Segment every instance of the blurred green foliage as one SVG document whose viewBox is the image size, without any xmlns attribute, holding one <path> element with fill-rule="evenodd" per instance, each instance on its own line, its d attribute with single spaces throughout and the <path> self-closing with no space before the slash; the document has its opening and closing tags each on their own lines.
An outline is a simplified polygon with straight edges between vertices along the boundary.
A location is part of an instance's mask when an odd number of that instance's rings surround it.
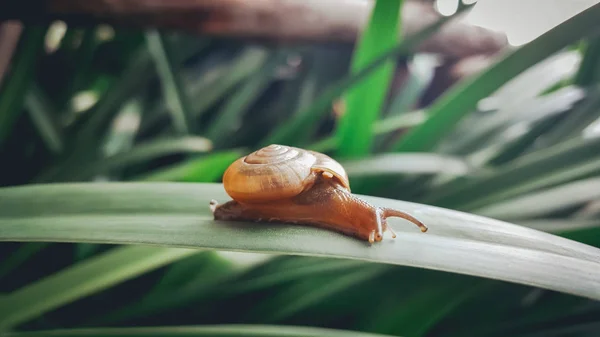
<svg viewBox="0 0 600 337">
<path fill-rule="evenodd" d="M 40 183 L 112 181 L 219 182 L 223 172 L 236 158 L 271 142 L 316 149 L 339 159 L 348 167 L 354 192 L 484 214 L 600 247 L 600 196 L 597 192 L 600 169 L 600 92 L 600 5 L 593 6 L 526 45 L 511 51 L 479 74 L 454 85 L 430 106 L 418 107 L 414 103 L 429 85 L 406 85 L 390 93 L 389 78 L 395 64 L 418 61 L 423 55 L 413 53 L 416 44 L 442 27 L 447 18 L 393 46 L 398 19 L 380 4 L 382 12 L 375 16 L 357 49 L 312 45 L 303 48 L 258 45 L 248 42 L 152 31 L 145 32 L 102 26 L 86 28 L 69 27 L 55 49 L 47 50 L 46 38 L 56 26 L 26 26 L 0 91 L 0 182 L 4 187 Z M 309 326 L 403 336 L 589 336 L 600 334 L 600 302 L 532 287 L 432 270 L 328 258 L 241 254 L 172 248 L 35 242 L 1 243 L 0 247 L 0 308 L 7 310 L 0 319 L 1 327 L 15 330 L 14 336 L 47 336 L 52 333 L 21 333 L 17 331 L 68 328 L 90 328 L 54 334 L 66 336 L 166 335 L 257 336 L 356 335 L 334 330 L 305 330 L 285 325 Z M 553 75 L 562 64 L 550 55 L 575 55 L 579 62 L 565 79 Z M 332 111 L 333 100 L 349 95 L 342 124 Z M 413 83 L 431 84 L 432 77 L 412 70 Z M 127 330 L 137 326 L 172 326 L 164 329 Z M 482 98 L 494 103 L 482 108 Z M 402 1 L 389 1 L 390 9 Z M 114 331 L 101 327 L 123 327 Z M 234 327 L 228 324 L 257 324 Z"/>
</svg>

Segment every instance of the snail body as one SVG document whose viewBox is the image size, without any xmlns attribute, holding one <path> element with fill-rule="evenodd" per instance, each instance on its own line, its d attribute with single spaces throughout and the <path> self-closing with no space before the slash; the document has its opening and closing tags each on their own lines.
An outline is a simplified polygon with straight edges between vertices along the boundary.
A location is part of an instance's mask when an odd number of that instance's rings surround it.
<svg viewBox="0 0 600 337">
<path fill-rule="evenodd" d="M 233 200 L 219 205 L 214 199 L 210 204 L 215 220 L 240 221 L 273 221 L 317 226 L 339 232 L 374 243 L 382 240 L 384 232 L 389 230 L 395 239 L 396 235 L 387 224 L 387 217 L 400 217 L 415 223 L 425 233 L 427 226 L 407 213 L 387 208 L 376 207 L 358 198 L 351 193 L 348 177 L 343 167 L 329 156 L 316 152 L 293 147 L 273 144 L 240 158 L 230 165 L 223 175 L 223 184 L 227 193 Z"/>
</svg>

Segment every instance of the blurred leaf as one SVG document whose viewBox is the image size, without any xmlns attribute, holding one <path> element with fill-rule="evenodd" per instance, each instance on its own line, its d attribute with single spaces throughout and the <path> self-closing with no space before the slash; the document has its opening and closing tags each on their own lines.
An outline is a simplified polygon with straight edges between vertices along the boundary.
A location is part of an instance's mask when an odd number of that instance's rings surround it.
<svg viewBox="0 0 600 337">
<path fill-rule="evenodd" d="M 342 276 L 337 273 L 330 275 L 319 275 L 306 279 L 300 280 L 269 298 L 256 305 L 250 314 L 250 319 L 271 322 L 281 321 L 311 306 L 314 306 L 325 301 L 332 295 L 349 291 L 368 280 L 378 277 L 387 270 L 387 266 L 378 264 L 357 266 L 346 271 Z"/>
<path fill-rule="evenodd" d="M 4 258 L 0 265 L 0 279 L 4 277 L 34 255 L 49 245 L 48 243 L 42 243 L 35 242 L 31 243 L 25 243 L 20 246 L 17 250 L 11 253 L 10 256 Z"/>
<path fill-rule="evenodd" d="M 133 180 L 158 181 L 196 182 L 212 182 L 220 180 L 227 167 L 230 165 L 242 155 L 242 151 L 230 150 L 228 151 L 212 153 L 198 158 L 186 161 L 180 164 L 176 164 L 169 167 L 160 169 L 134 178 Z"/>
<path fill-rule="evenodd" d="M 199 118 L 214 104 L 250 75 L 256 72 L 267 61 L 269 54 L 268 50 L 257 47 L 248 47 L 242 52 L 232 61 L 215 68 L 214 66 L 209 68 L 209 73 L 205 74 L 206 80 L 189 84 L 190 95 L 193 99 L 193 114 L 194 118 Z"/>
<path fill-rule="evenodd" d="M 10 329 L 33 318 L 90 294 L 132 278 L 143 273 L 195 253 L 197 250 L 142 246 L 127 246 L 117 248 L 105 254 L 88 259 L 50 276 L 34 282 L 6 295 L 0 303 L 0 330 Z"/>
<path fill-rule="evenodd" d="M 7 333 L 2 336 L 9 337 L 40 337 L 45 336 L 88 337 L 123 336 L 149 337 L 166 336 L 200 336 L 233 337 L 243 336 L 248 337 L 277 337 L 281 336 L 292 337 L 350 337 L 384 337 L 386 335 L 372 334 L 346 330 L 339 330 L 309 327 L 300 327 L 285 325 L 278 326 L 274 325 L 205 325 L 203 326 L 186 326 L 152 327 L 108 328 L 76 329 L 65 329 L 44 331 L 20 332 Z"/>
<path fill-rule="evenodd" d="M 275 71 L 288 55 L 284 52 L 276 52 L 270 56 L 264 64 L 250 76 L 232 96 L 217 113 L 216 119 L 210 125 L 206 136 L 213 141 L 217 148 L 233 135 L 242 125 L 242 116 L 251 104 L 256 101 L 260 94 L 263 94 L 267 87 L 273 79 Z"/>
<path fill-rule="evenodd" d="M 151 30 L 145 33 L 147 47 L 153 59 L 161 80 L 162 89 L 175 130 L 182 135 L 193 133 L 193 127 L 191 123 L 192 110 L 190 101 L 184 89 L 184 86 L 178 72 L 178 66 L 172 54 L 172 49 L 164 35 L 156 30 Z"/>
<path fill-rule="evenodd" d="M 432 153 L 416 153 L 402 154 L 391 153 L 385 154 L 374 155 L 364 159 L 347 160 L 340 162 L 350 177 L 354 176 L 357 177 L 390 175 L 407 174 L 437 174 L 466 175 L 470 170 L 469 165 L 463 160 L 457 157 L 445 156 Z"/>
<path fill-rule="evenodd" d="M 530 98 L 514 102 L 493 112 L 487 112 L 481 117 L 465 121 L 455 130 L 456 138 L 444 145 L 444 153 L 465 154 L 478 150 L 485 151 L 490 144 L 496 146 L 495 137 L 499 137 L 503 133 L 510 132 L 511 128 L 520 125 L 528 125 L 558 114 L 571 113 L 571 109 L 581 100 L 585 99 L 586 91 L 580 88 L 569 86 L 544 96 Z M 473 128 L 476 123 L 477 127 Z"/>
<path fill-rule="evenodd" d="M 427 117 L 421 110 L 405 113 L 400 115 L 389 117 L 376 121 L 373 126 L 373 133 L 376 135 L 382 135 L 402 129 L 409 128 L 421 124 Z M 337 146 L 337 140 L 335 136 L 331 136 L 314 143 L 307 147 L 311 150 L 321 152 L 333 151 Z"/>
<path fill-rule="evenodd" d="M 408 64 L 408 77 L 401 87 L 399 92 L 391 101 L 388 111 L 388 115 L 396 115 L 403 114 L 413 109 L 420 97 L 432 82 L 435 73 L 435 69 L 438 64 L 438 60 L 436 56 L 425 54 L 418 54 L 413 56 L 412 60 Z"/>
<path fill-rule="evenodd" d="M 229 200 L 221 184 L 141 183 L 96 183 L 92 184 L 58 184 L 1 188 L 0 193 L 0 240 L 11 241 L 90 242 L 99 243 L 144 244 L 253 252 L 345 258 L 439 270 L 524 284 L 600 300 L 600 249 L 585 245 L 546 233 L 487 218 L 440 208 L 388 199 L 360 196 L 365 200 L 379 206 L 404 210 L 429 225 L 429 232 L 423 233 L 402 219 L 390 218 L 388 224 L 399 234 L 395 240 L 389 239 L 374 245 L 333 232 L 313 227 L 273 223 L 254 223 L 214 221 L 209 206 L 210 200 Z"/>
<path fill-rule="evenodd" d="M 600 84 L 600 37 L 594 37 L 588 41 L 588 43 L 585 49 L 584 56 L 574 81 L 577 85 L 584 86 L 589 86 L 597 84 Z"/>
<path fill-rule="evenodd" d="M 78 47 L 72 54 L 72 59 L 74 63 L 73 68 L 73 77 L 65 87 L 64 97 L 61 101 L 61 107 L 69 100 L 74 96 L 77 91 L 83 89 L 85 81 L 90 73 L 89 71 L 92 65 L 93 57 L 99 45 L 99 41 L 97 37 L 97 27 L 84 29 L 82 32 L 81 41 Z M 72 35 L 70 36 L 74 37 L 73 29 L 70 29 Z"/>
<path fill-rule="evenodd" d="M 139 317 L 145 317 L 161 312 L 172 310 L 220 293 L 222 290 L 217 290 L 218 286 L 223 284 L 247 270 L 259 264 L 265 260 L 255 260 L 250 263 L 239 264 L 218 254 L 218 252 L 209 251 L 207 252 L 199 252 L 173 264 L 154 288 L 141 299 L 120 307 L 115 310 L 91 319 L 85 322 L 85 326 L 94 326 L 112 324 Z"/>
<path fill-rule="evenodd" d="M 590 124 L 600 117 L 600 84 L 589 88 L 585 99 L 576 107 L 571 111 L 565 119 L 546 135 L 542 138 L 542 146 L 551 146 L 570 138 L 574 138 L 581 136 L 581 132 Z"/>
<path fill-rule="evenodd" d="M 593 33 L 598 27 L 597 19 L 600 15 L 600 4 L 596 4 L 567 20 L 525 45 L 509 53 L 494 65 L 483 72 L 451 89 L 438 99 L 429 110 L 430 118 L 420 126 L 411 130 L 394 146 L 394 150 L 400 152 L 417 152 L 430 150 L 436 146 L 465 115 L 469 114 L 480 100 L 491 94 L 514 77 L 533 65 L 555 53 L 585 36 Z"/>
<path fill-rule="evenodd" d="M 592 160 L 596 155 L 600 137 L 589 139 L 579 138 L 522 156 L 507 164 L 491 170 L 483 170 L 479 173 L 471 176 L 465 181 L 458 179 L 435 187 L 429 195 L 422 200 L 425 203 L 454 208 L 459 207 L 465 208 L 474 207 L 471 203 L 484 204 L 502 197 L 514 196 L 519 193 L 523 193 L 552 184 L 566 182 L 583 174 L 594 172 L 598 164 L 597 161 Z"/>
<path fill-rule="evenodd" d="M 58 115 L 48 98 L 37 85 L 33 84 L 27 93 L 25 99 L 25 105 L 34 124 L 41 138 L 49 150 L 56 154 L 60 154 L 64 149 L 64 140 L 56 119 Z"/>
<path fill-rule="evenodd" d="M 18 118 L 22 110 L 26 95 L 30 87 L 35 76 L 35 71 L 38 57 L 43 50 L 45 35 L 47 30 L 47 26 L 26 26 L 21 35 L 17 49 L 12 57 L 10 71 L 5 78 L 0 89 L 0 146 L 11 133 L 13 125 Z"/>
<path fill-rule="evenodd" d="M 212 143 L 205 137 L 189 137 L 158 139 L 144 143 L 140 143 L 128 151 L 119 153 L 78 167 L 77 171 L 69 172 L 64 173 L 61 180 L 68 181 L 81 181 L 88 180 L 94 176 L 99 174 L 106 173 L 110 171 L 157 158 L 163 156 L 180 153 L 196 153 L 209 152 L 212 147 Z"/>
<path fill-rule="evenodd" d="M 368 65 L 351 75 L 347 76 L 330 87 L 323 93 L 304 111 L 295 115 L 289 120 L 280 126 L 274 131 L 263 141 L 262 145 L 279 144 L 302 146 L 308 136 L 305 131 L 318 122 L 332 102 L 350 88 L 362 81 L 381 65 L 392 59 L 405 55 L 413 50 L 415 46 L 428 38 L 440 29 L 449 21 L 473 5 L 468 5 L 461 8 L 452 16 L 443 17 L 434 23 L 406 38 L 398 45 L 388 50 Z"/>
<path fill-rule="evenodd" d="M 259 290 L 265 288 L 272 287 L 283 282 L 296 280 L 325 273 L 347 271 L 365 263 L 360 261 L 333 259 L 318 258 L 314 261 L 311 259 L 309 264 L 289 267 L 286 263 L 280 268 L 263 272 L 259 276 L 254 278 L 237 280 L 234 284 L 227 289 L 227 293 L 239 293 Z"/>
<path fill-rule="evenodd" d="M 345 96 L 346 109 L 338 124 L 336 135 L 339 139 L 336 153 L 342 157 L 360 157 L 370 153 L 373 140 L 372 125 L 378 118 L 395 69 L 395 60 L 389 60 L 382 64 L 363 80 L 349 89 Z M 351 73 L 353 76 L 398 43 L 400 34 L 399 29 L 401 17 L 401 10 L 402 0 L 387 0 L 385 1 L 375 1 L 369 22 L 358 41 L 351 65 Z"/>
<path fill-rule="evenodd" d="M 473 212 L 479 214 L 490 217 L 506 219 L 521 219 L 541 216 L 567 208 L 578 205 L 588 201 L 600 198 L 600 178 L 591 178 L 589 179 L 581 180 L 549 189 L 513 198 L 509 200 L 498 202 L 492 205 L 473 210 Z"/>
</svg>

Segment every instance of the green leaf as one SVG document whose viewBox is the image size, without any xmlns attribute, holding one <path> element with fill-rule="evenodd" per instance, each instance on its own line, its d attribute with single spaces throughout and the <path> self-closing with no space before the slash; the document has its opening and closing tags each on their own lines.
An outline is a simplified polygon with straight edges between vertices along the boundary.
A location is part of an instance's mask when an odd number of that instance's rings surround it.
<svg viewBox="0 0 600 337">
<path fill-rule="evenodd" d="M 385 337 L 385 335 L 365 333 L 355 331 L 339 330 L 311 327 L 267 325 L 207 325 L 203 326 L 181 326 L 159 327 L 102 328 L 80 329 L 62 329 L 43 331 L 23 332 L 5 333 L 2 337 L 49 337 L 54 336 L 77 337 L 88 337 L 133 336 L 137 337 L 180 336 L 203 336 L 226 337 L 237 337 L 241 336 L 250 337 L 326 337 Z"/>
<path fill-rule="evenodd" d="M 0 146 L 11 132 L 11 128 L 21 113 L 26 95 L 34 78 L 37 59 L 41 51 L 43 50 L 45 34 L 47 30 L 47 26 L 27 26 L 23 31 L 17 49 L 12 57 L 10 73 L 4 78 L 0 92 Z"/>
<path fill-rule="evenodd" d="M 412 112 L 406 113 L 400 115 L 389 117 L 376 121 L 373 126 L 373 133 L 376 135 L 382 135 L 402 129 L 409 128 L 420 124 L 428 117 L 420 110 Z M 319 152 L 326 152 L 335 150 L 337 147 L 338 141 L 335 136 L 331 136 L 314 143 L 306 148 Z"/>
<path fill-rule="evenodd" d="M 207 152 L 212 149 L 212 144 L 210 140 L 202 137 L 180 137 L 182 138 L 164 139 L 158 139 L 144 143 L 140 143 L 128 151 L 119 153 L 87 164 L 81 165 L 76 172 L 71 172 L 67 175 L 63 174 L 64 181 L 81 181 L 88 180 L 96 175 L 106 173 L 112 170 L 123 168 L 135 164 L 147 161 L 162 156 L 178 153 L 198 153 Z"/>
<path fill-rule="evenodd" d="M 582 38 L 595 32 L 599 28 L 600 4 L 596 4 L 560 24 L 529 43 L 509 53 L 494 65 L 475 77 L 464 81 L 443 95 L 429 109 L 430 118 L 423 124 L 411 130 L 394 146 L 394 150 L 400 152 L 417 152 L 431 150 L 444 138 L 461 119 L 472 111 L 480 100 L 491 94 L 511 79 L 535 64 Z"/>
<path fill-rule="evenodd" d="M 600 178 L 599 177 L 576 181 L 568 184 L 561 185 L 557 187 L 513 198 L 509 200 L 473 210 L 475 213 L 490 217 L 506 219 L 522 219 L 545 215 L 571 207 L 583 204 L 583 203 L 600 198 Z"/>
<path fill-rule="evenodd" d="M 220 179 L 227 168 L 229 166 L 243 154 L 238 150 L 228 150 L 230 151 L 217 152 L 178 164 L 135 177 L 131 180 L 160 181 L 195 182 L 213 182 Z"/>
<path fill-rule="evenodd" d="M 60 154 L 64 149 L 64 142 L 61 131 L 58 126 L 57 119 L 58 115 L 50 100 L 37 85 L 33 84 L 27 93 L 25 99 L 25 105 L 34 124 L 41 138 L 49 150 L 56 154 Z"/>
<path fill-rule="evenodd" d="M 568 116 L 552 130 L 542 138 L 542 146 L 551 146 L 566 140 L 578 137 L 585 128 L 600 117 L 600 84 L 587 89 L 586 98 L 576 107 L 570 111 Z"/>
<path fill-rule="evenodd" d="M 595 37 L 589 40 L 585 50 L 584 56 L 577 74 L 574 81 L 577 85 L 584 86 L 588 86 L 596 84 L 600 84 L 600 37 Z"/>
<path fill-rule="evenodd" d="M 242 125 L 242 120 L 243 114 L 253 102 L 255 102 L 258 98 L 266 89 L 273 79 L 275 71 L 287 55 L 284 51 L 271 55 L 267 60 L 254 74 L 247 79 L 236 92 L 232 95 L 218 112 L 215 120 L 208 129 L 207 137 L 213 141 L 218 148 L 222 143 L 231 138 Z"/>
<path fill-rule="evenodd" d="M 395 69 L 395 60 L 389 60 L 376 69 L 358 84 L 349 89 L 346 95 L 346 111 L 340 119 L 336 133 L 338 144 L 337 154 L 342 157 L 360 157 L 370 153 L 373 140 L 372 125 L 378 118 Z M 366 67 L 374 60 L 398 43 L 402 0 L 375 1 L 371 18 L 357 44 L 351 66 L 351 74 L 355 74 Z"/>
<path fill-rule="evenodd" d="M 183 135 L 191 133 L 193 128 L 191 124 L 191 120 L 192 112 L 191 103 L 186 93 L 181 79 L 178 75 L 178 66 L 175 61 L 169 46 L 168 42 L 162 34 L 155 30 L 149 30 L 145 35 L 147 44 L 149 51 L 153 58 L 161 79 L 163 94 L 169 108 L 168 111 L 171 115 L 174 127 L 178 133 Z"/>
<path fill-rule="evenodd" d="M 307 138 L 306 130 L 317 123 L 335 99 L 341 95 L 348 89 L 356 85 L 362 81 L 381 65 L 398 56 L 407 54 L 414 49 L 414 47 L 434 34 L 453 18 L 467 9 L 473 6 L 469 5 L 460 8 L 453 16 L 443 17 L 434 23 L 411 35 L 404 38 L 401 43 L 388 50 L 359 71 L 340 80 L 323 93 L 304 111 L 294 115 L 290 120 L 281 125 L 263 141 L 262 145 L 277 144 L 281 144 L 301 146 Z"/>
<path fill-rule="evenodd" d="M 375 155 L 364 159 L 346 160 L 340 162 L 343 166 L 349 176 L 363 177 L 405 174 L 447 174 L 456 176 L 465 175 L 470 171 L 469 165 L 463 160 L 457 157 L 447 156 L 431 153 L 416 153 L 402 154 L 390 153 Z"/>
<path fill-rule="evenodd" d="M 428 233 L 422 233 L 413 225 L 401 219 L 393 218 L 387 223 L 399 234 L 396 239 L 387 239 L 374 245 L 334 232 L 312 227 L 274 223 L 254 223 L 214 221 L 208 203 L 213 199 L 223 202 L 230 199 L 220 184 L 158 183 L 95 183 L 91 184 L 55 184 L 0 188 L 0 241 L 78 242 L 156 245 L 172 247 L 181 247 L 343 258 L 432 269 L 519 283 L 600 300 L 600 250 L 595 248 L 546 233 L 492 219 L 440 208 L 388 199 L 363 196 L 359 197 L 378 206 L 399 209 L 412 214 L 430 227 Z"/>
<path fill-rule="evenodd" d="M 469 208 L 503 198 L 526 192 L 542 187 L 567 181 L 583 175 L 593 173 L 599 162 L 592 159 L 595 158 L 600 137 L 588 139 L 578 138 L 520 157 L 509 163 L 492 170 L 485 170 L 471 176 L 465 181 L 458 179 L 435 187 L 422 202 L 445 207 L 459 208 Z"/>
<path fill-rule="evenodd" d="M 58 273 L 34 282 L 6 295 L 0 303 L 0 330 L 6 330 L 82 297 L 114 285 L 192 254 L 197 253 L 195 249 L 178 249 L 161 247 L 141 246 L 126 246 L 116 248 L 110 252 L 94 257 L 73 265 Z"/>
</svg>

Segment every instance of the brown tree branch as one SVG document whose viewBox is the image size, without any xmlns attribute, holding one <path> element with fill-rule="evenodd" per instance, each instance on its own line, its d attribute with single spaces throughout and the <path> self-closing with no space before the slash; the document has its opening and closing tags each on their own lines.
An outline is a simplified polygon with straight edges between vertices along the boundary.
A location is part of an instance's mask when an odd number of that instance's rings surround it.
<svg viewBox="0 0 600 337">
<path fill-rule="evenodd" d="M 61 19 L 69 23 L 87 24 L 104 22 L 123 27 L 142 28 L 160 28 L 196 34 L 284 42 L 354 42 L 360 30 L 368 20 L 372 3 L 359 0 L 22 0 L 0 2 L 0 19 L 18 19 L 28 23 Z M 507 45 L 506 35 L 454 20 L 434 36 L 420 46 L 419 51 L 436 53 L 455 58 L 481 54 L 494 54 Z M 439 15 L 433 8 L 431 3 L 412 0 L 403 4 L 402 36 L 413 33 L 437 20 Z"/>
</svg>

